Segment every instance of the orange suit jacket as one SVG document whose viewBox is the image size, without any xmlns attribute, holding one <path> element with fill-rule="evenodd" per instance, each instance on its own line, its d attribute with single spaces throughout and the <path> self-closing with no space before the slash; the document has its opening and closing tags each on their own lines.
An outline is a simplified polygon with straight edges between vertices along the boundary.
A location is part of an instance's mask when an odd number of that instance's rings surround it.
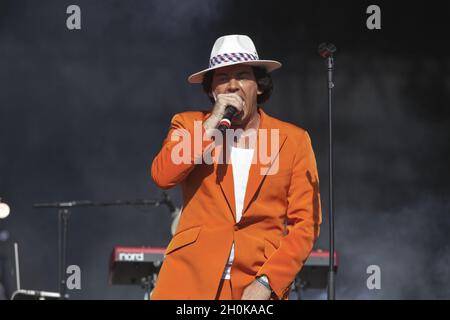
<svg viewBox="0 0 450 320">
<path fill-rule="evenodd" d="M 178 113 L 172 118 L 170 130 L 160 151 L 153 161 L 151 172 L 154 182 L 160 187 L 166 189 L 180 184 L 182 189 L 183 209 L 176 231 L 166 250 L 164 260 L 151 299 L 214 299 L 234 240 L 235 246 L 235 256 L 231 271 L 231 277 L 234 299 L 240 299 L 243 291 L 257 276 L 266 274 L 273 292 L 272 299 L 286 299 L 291 285 L 309 255 L 318 236 L 321 216 L 319 181 L 315 158 L 309 135 L 305 130 L 267 115 L 262 109 L 258 108 L 260 115 L 260 129 L 279 129 L 279 148 L 275 151 L 279 156 L 278 173 L 269 175 L 260 174 L 262 166 L 260 162 L 251 163 L 241 220 L 236 224 L 233 175 L 231 164 L 194 164 L 194 157 L 200 156 L 193 151 L 191 163 L 175 164 L 171 158 L 172 149 L 180 142 L 170 140 L 172 132 L 177 129 L 185 129 L 194 136 L 194 121 L 204 121 L 211 113 L 199 111 Z M 200 152 L 204 152 L 208 143 L 204 142 Z"/>
</svg>

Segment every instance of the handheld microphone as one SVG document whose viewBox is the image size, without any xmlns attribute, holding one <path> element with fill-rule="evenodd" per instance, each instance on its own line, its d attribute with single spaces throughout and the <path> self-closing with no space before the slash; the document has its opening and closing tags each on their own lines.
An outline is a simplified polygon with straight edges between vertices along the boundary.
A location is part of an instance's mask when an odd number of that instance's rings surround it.
<svg viewBox="0 0 450 320">
<path fill-rule="evenodd" d="M 232 118 L 238 114 L 238 110 L 234 107 L 229 105 L 227 106 L 226 106 L 224 115 L 218 126 L 218 130 L 223 134 L 225 134 L 227 128 L 228 130 L 231 126 L 231 120 L 234 119 Z"/>
</svg>

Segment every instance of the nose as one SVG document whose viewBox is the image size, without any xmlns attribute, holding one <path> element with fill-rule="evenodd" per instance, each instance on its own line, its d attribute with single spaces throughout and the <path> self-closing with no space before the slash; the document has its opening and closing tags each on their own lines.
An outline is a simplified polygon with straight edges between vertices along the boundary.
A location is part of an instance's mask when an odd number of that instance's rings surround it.
<svg viewBox="0 0 450 320">
<path fill-rule="evenodd" d="M 233 77 L 231 77 L 227 84 L 227 92 L 229 93 L 233 93 L 237 91 L 239 91 L 240 88 L 239 81 Z"/>
</svg>

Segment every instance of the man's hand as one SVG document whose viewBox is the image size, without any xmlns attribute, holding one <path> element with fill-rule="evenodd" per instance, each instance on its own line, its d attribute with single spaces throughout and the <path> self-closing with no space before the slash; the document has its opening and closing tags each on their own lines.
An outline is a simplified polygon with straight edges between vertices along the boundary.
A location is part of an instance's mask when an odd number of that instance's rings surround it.
<svg viewBox="0 0 450 320">
<path fill-rule="evenodd" d="M 241 300 L 269 300 L 269 299 L 271 295 L 271 291 L 262 284 L 255 280 L 255 281 L 245 288 L 242 295 Z"/>
<path fill-rule="evenodd" d="M 228 93 L 224 94 L 218 94 L 216 97 L 216 101 L 212 110 L 211 115 L 204 123 L 204 129 L 215 129 L 224 116 L 225 110 L 228 105 L 233 106 L 239 111 L 237 112 L 242 112 L 244 106 L 244 102 L 242 98 L 236 93 Z"/>
</svg>

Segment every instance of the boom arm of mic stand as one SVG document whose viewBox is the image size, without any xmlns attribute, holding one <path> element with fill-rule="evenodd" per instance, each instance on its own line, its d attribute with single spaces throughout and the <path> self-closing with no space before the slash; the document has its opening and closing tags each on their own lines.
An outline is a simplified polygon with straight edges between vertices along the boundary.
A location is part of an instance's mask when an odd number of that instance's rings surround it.
<svg viewBox="0 0 450 320">
<path fill-rule="evenodd" d="M 58 278 L 59 288 L 59 298 L 64 299 L 69 298 L 66 294 L 66 278 L 65 280 L 66 269 L 67 233 L 69 214 L 69 209 L 75 207 L 86 207 L 109 206 L 124 206 L 145 205 L 158 206 L 162 203 L 168 205 L 169 209 L 175 211 L 175 207 L 166 194 L 164 194 L 163 200 L 141 200 L 127 201 L 119 200 L 108 202 L 96 202 L 83 200 L 81 201 L 57 202 L 49 203 L 38 203 L 33 205 L 34 208 L 58 208 L 58 214 L 59 218 L 58 225 L 58 264 L 59 274 Z"/>
</svg>

